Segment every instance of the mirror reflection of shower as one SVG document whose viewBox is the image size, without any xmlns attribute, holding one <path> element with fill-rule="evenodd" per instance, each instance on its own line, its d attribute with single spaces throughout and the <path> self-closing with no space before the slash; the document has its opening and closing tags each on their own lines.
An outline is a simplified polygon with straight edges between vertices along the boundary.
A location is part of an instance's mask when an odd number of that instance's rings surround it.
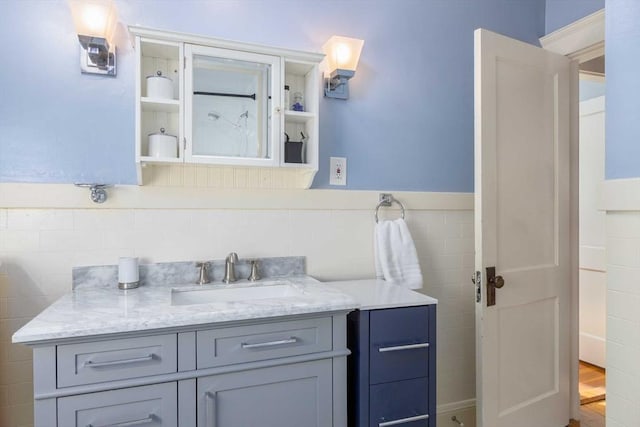
<svg viewBox="0 0 640 427">
<path fill-rule="evenodd" d="M 192 154 L 198 156 L 209 156 L 255 158 L 269 158 L 270 128 L 271 90 L 270 83 L 271 63 L 250 62 L 220 57 L 195 54 L 192 62 L 193 87 L 189 90 L 192 94 L 190 99 L 192 111 Z"/>
<path fill-rule="evenodd" d="M 230 126 L 235 129 L 240 133 L 240 137 L 238 141 L 236 152 L 233 155 L 245 157 L 248 155 L 248 148 L 249 130 L 248 128 L 249 112 L 250 111 L 246 110 L 240 114 L 235 122 L 226 117 L 221 113 L 217 111 L 211 111 L 207 114 L 207 118 L 211 121 L 215 122 L 221 120 L 225 124 Z"/>
</svg>

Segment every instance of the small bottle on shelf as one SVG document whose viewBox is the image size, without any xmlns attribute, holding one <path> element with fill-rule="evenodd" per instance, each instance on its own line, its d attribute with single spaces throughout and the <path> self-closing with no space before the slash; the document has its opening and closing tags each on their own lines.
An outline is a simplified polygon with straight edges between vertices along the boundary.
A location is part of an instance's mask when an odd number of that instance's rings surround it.
<svg viewBox="0 0 640 427">
<path fill-rule="evenodd" d="M 293 99 L 294 103 L 291 107 L 292 110 L 301 112 L 304 111 L 303 100 L 303 96 L 301 92 L 295 92 L 293 95 Z"/>
</svg>

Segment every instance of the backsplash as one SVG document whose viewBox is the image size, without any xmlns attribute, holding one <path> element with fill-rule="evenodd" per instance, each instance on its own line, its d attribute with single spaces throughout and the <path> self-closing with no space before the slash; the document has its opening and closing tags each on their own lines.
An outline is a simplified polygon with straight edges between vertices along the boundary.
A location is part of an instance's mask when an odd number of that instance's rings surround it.
<svg viewBox="0 0 640 427">
<path fill-rule="evenodd" d="M 140 286 L 182 284 L 196 284 L 199 276 L 198 260 L 189 262 L 170 262 L 139 265 Z M 96 266 L 76 267 L 72 268 L 72 288 L 114 287 L 118 284 L 118 265 L 108 265 L 106 266 Z M 258 273 L 263 278 L 290 276 L 305 274 L 305 257 L 271 257 L 256 259 L 258 267 Z M 224 276 L 225 260 L 201 260 L 207 264 L 207 275 L 212 284 L 220 283 Z M 235 264 L 235 271 L 238 279 L 245 279 L 249 276 L 251 268 L 249 259 L 240 259 Z"/>
<path fill-rule="evenodd" d="M 256 258 L 302 255 L 306 258 L 306 274 L 323 281 L 332 280 L 370 278 L 374 276 L 373 247 L 374 210 L 378 193 L 314 190 L 303 192 L 290 191 L 243 194 L 217 192 L 205 197 L 199 194 L 186 201 L 168 190 L 141 187 L 119 187 L 111 191 L 109 206 L 85 208 L 0 209 L 0 426 L 29 426 L 32 422 L 32 381 L 31 352 L 26 346 L 10 344 L 10 337 L 16 330 L 58 298 L 72 289 L 72 271 L 74 267 L 117 264 L 120 256 L 138 256 L 141 264 L 184 262 L 187 266 L 195 260 L 223 260 L 229 252 L 237 252 L 241 261 Z M 425 282 L 422 292 L 438 299 L 438 407 L 452 410 L 473 405 L 475 393 L 475 365 L 474 290 L 469 278 L 474 267 L 472 196 L 460 195 L 452 199 L 437 193 L 396 193 L 406 208 L 406 220 L 416 245 Z M 58 191 L 47 185 L 28 200 L 51 199 L 51 203 L 60 203 L 78 195 L 84 202 L 87 192 L 74 188 Z M 197 208 L 139 208 L 136 204 L 149 198 L 150 202 Z M 203 200 L 212 200 L 229 208 L 199 207 Z M 394 219 L 399 212 L 386 210 L 382 214 Z M 22 190 L 15 197 L 25 197 L 30 194 Z M 221 275 L 214 272 L 215 280 L 219 282 Z"/>
</svg>

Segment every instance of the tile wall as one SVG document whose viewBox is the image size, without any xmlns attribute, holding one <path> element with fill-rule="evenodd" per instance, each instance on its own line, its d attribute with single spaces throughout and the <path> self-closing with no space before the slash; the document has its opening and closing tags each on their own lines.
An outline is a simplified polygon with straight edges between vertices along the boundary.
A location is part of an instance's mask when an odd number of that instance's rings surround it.
<svg viewBox="0 0 640 427">
<path fill-rule="evenodd" d="M 348 210 L 284 208 L 266 209 L 142 209 L 134 208 L 102 209 L 44 209 L 0 208 L 0 425 L 10 427 L 30 426 L 32 422 L 32 390 L 31 351 L 26 347 L 9 343 L 12 333 L 56 299 L 70 290 L 72 266 L 115 264 L 119 256 L 138 256 L 143 263 L 224 258 L 228 252 L 235 251 L 242 257 L 306 255 L 308 274 L 322 280 L 333 280 L 372 277 L 374 273 L 372 239 L 374 223 L 372 206 L 368 204 Z M 469 279 L 473 268 L 473 211 L 456 209 L 452 210 L 407 209 L 407 221 L 416 243 L 425 280 L 423 292 L 439 299 L 438 318 L 438 404 L 454 409 L 459 402 L 472 402 L 475 395 L 474 310 L 473 287 Z"/>
<path fill-rule="evenodd" d="M 640 345 L 640 288 L 638 281 L 640 274 L 640 211 L 609 211 L 607 215 L 607 335 L 607 416 L 606 423 L 608 427 L 633 427 L 638 425 L 640 417 Z"/>
</svg>

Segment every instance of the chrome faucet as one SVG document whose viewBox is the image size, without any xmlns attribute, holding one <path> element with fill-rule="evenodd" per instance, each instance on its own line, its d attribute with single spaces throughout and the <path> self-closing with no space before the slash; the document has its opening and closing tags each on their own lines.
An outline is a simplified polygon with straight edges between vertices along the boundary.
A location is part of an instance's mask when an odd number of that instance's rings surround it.
<svg viewBox="0 0 640 427">
<path fill-rule="evenodd" d="M 207 284 L 210 283 L 210 282 L 207 276 L 207 263 L 205 262 L 200 262 L 195 265 L 200 269 L 199 274 L 199 278 L 196 284 L 201 285 Z"/>
<path fill-rule="evenodd" d="M 238 258 L 237 253 L 233 252 L 229 253 L 225 260 L 225 272 L 223 282 L 227 283 L 231 283 L 236 281 L 235 270 L 235 263 L 238 262 Z"/>
</svg>

